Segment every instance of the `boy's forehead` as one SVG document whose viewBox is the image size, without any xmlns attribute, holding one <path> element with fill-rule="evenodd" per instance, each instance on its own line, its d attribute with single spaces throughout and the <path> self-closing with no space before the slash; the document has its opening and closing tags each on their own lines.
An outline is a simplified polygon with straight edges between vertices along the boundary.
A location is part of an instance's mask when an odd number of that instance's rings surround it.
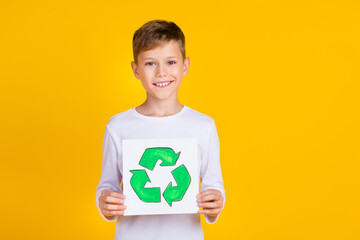
<svg viewBox="0 0 360 240">
<path fill-rule="evenodd" d="M 168 42 L 162 43 L 149 50 L 143 51 L 142 50 L 138 56 L 141 60 L 142 59 L 150 58 L 161 57 L 159 56 L 169 58 L 171 57 L 178 58 L 182 56 L 180 49 L 180 48 L 177 42 L 172 40 Z"/>
</svg>

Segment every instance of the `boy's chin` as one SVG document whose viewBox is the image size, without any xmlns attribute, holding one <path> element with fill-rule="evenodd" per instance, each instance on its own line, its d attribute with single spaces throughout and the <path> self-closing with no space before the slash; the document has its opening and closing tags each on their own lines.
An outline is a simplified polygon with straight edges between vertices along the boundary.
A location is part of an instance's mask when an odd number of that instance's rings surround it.
<svg viewBox="0 0 360 240">
<path fill-rule="evenodd" d="M 150 98 L 154 99 L 162 101 L 171 100 L 174 95 L 177 96 L 177 91 L 175 92 L 169 92 L 161 94 L 162 93 L 154 94 L 148 94 L 148 97 L 152 97 Z"/>
</svg>

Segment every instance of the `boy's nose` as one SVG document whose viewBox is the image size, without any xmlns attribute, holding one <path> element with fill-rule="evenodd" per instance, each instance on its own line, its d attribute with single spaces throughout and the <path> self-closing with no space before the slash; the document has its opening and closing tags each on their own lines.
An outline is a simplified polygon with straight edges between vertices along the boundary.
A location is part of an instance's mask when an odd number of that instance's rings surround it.
<svg viewBox="0 0 360 240">
<path fill-rule="evenodd" d="M 157 75 L 158 77 L 162 76 L 166 76 L 167 75 L 166 72 L 165 66 L 164 66 L 161 64 L 159 64 L 158 67 Z"/>
</svg>

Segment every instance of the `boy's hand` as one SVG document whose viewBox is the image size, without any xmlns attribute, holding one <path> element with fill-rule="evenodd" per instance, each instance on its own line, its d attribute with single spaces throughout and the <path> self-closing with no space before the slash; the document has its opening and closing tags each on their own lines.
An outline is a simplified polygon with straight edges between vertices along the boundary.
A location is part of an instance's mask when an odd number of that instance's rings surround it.
<svg viewBox="0 0 360 240">
<path fill-rule="evenodd" d="M 110 218 L 116 215 L 123 215 L 126 208 L 124 204 L 125 195 L 112 191 L 108 189 L 106 189 L 101 192 L 101 194 L 99 198 L 99 207 L 102 213 L 105 217 Z"/>
<path fill-rule="evenodd" d="M 204 209 L 198 211 L 199 214 L 205 214 L 216 217 L 221 211 L 223 207 L 223 201 L 224 199 L 220 191 L 215 189 L 209 189 L 202 192 L 197 195 L 198 200 L 198 206 L 203 208 Z"/>
</svg>

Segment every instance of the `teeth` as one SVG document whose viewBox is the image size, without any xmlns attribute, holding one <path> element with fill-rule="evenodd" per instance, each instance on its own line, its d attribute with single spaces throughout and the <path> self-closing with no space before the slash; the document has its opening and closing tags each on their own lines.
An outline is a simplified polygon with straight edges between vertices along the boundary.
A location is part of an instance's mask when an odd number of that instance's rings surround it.
<svg viewBox="0 0 360 240">
<path fill-rule="evenodd" d="M 165 83 L 156 84 L 158 83 L 154 84 L 157 86 L 165 86 L 171 83 L 169 82 L 167 82 Z"/>
</svg>

